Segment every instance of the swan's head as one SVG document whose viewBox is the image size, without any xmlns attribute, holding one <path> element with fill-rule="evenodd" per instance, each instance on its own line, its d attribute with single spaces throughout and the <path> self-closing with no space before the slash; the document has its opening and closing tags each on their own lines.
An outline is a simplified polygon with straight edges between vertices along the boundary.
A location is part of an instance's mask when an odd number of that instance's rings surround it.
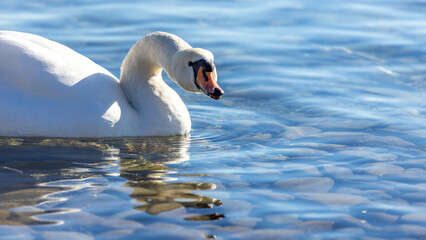
<svg viewBox="0 0 426 240">
<path fill-rule="evenodd" d="M 176 82 L 180 87 L 187 91 L 194 92 L 202 92 L 214 99 L 220 99 L 224 92 L 217 83 L 217 75 L 215 66 L 213 62 L 214 58 L 211 52 L 204 49 L 196 48 L 191 48 L 179 51 L 174 56 L 172 62 L 172 68 L 174 71 L 173 76 L 171 76 L 172 80 Z"/>
</svg>

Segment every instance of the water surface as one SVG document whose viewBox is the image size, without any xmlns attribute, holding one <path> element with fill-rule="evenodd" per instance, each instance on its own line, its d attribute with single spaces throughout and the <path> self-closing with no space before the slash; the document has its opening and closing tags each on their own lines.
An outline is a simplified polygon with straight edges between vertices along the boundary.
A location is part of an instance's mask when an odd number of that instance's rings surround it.
<svg viewBox="0 0 426 240">
<path fill-rule="evenodd" d="M 421 1 L 278 1 L 112 1 L 46 1 L 1 1 L 0 6 L 0 28 L 34 33 L 62 43 L 85 55 L 106 68 L 118 77 L 121 62 L 130 47 L 143 35 L 159 30 L 177 34 L 193 46 L 207 48 L 214 53 L 220 84 L 226 93 L 222 100 L 214 101 L 204 96 L 184 92 L 169 80 L 170 85 L 181 95 L 191 114 L 193 125 L 192 135 L 185 137 L 154 138 L 82 139 L 2 138 L 0 142 L 0 231 L 5 239 L 160 239 L 164 238 L 183 239 L 359 239 L 371 237 L 382 239 L 426 239 L 426 66 L 426 14 L 426 4 Z"/>
</svg>

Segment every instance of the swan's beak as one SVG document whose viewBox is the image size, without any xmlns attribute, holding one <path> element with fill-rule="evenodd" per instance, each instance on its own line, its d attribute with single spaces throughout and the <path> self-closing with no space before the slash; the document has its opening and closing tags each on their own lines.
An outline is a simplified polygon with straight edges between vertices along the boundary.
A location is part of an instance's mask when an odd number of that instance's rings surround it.
<svg viewBox="0 0 426 240">
<path fill-rule="evenodd" d="M 197 84 L 204 93 L 212 98 L 217 100 L 220 99 L 224 92 L 217 83 L 217 80 L 215 72 L 208 72 L 204 71 L 203 67 L 200 67 L 197 74 L 196 81 Z"/>
</svg>

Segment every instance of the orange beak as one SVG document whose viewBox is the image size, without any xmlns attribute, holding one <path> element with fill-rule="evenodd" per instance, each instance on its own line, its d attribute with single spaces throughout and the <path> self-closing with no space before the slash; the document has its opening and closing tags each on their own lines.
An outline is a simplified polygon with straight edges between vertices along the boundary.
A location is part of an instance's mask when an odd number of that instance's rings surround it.
<svg viewBox="0 0 426 240">
<path fill-rule="evenodd" d="M 202 68 L 204 67 L 200 67 L 197 74 L 196 78 L 196 82 L 197 84 L 205 94 L 209 96 L 214 99 L 220 99 L 224 92 L 217 83 L 216 75 L 215 72 L 207 72 Z"/>
</svg>

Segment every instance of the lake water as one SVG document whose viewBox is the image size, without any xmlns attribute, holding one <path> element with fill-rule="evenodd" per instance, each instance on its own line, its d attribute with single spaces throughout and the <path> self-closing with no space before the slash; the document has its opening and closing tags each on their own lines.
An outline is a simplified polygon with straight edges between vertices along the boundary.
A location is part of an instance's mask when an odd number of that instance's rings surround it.
<svg viewBox="0 0 426 240">
<path fill-rule="evenodd" d="M 426 239 L 426 3 L 420 0 L 358 1 L 317 1 L 311 0 L 277 1 L 130 1 L 64 1 L 59 0 L 29 1 L 3 0 L 0 4 L 0 29 L 30 32 L 58 41 L 89 57 L 118 76 L 121 62 L 130 47 L 145 34 L 158 30 L 177 34 L 193 46 L 206 48 L 214 52 L 220 84 L 225 91 L 223 100 L 214 101 L 205 96 L 185 92 L 167 80 L 182 97 L 189 109 L 193 124 L 192 135 L 187 137 L 154 138 L 82 139 L 2 138 L 0 144 L 0 239 L 321 239 Z"/>
</svg>

